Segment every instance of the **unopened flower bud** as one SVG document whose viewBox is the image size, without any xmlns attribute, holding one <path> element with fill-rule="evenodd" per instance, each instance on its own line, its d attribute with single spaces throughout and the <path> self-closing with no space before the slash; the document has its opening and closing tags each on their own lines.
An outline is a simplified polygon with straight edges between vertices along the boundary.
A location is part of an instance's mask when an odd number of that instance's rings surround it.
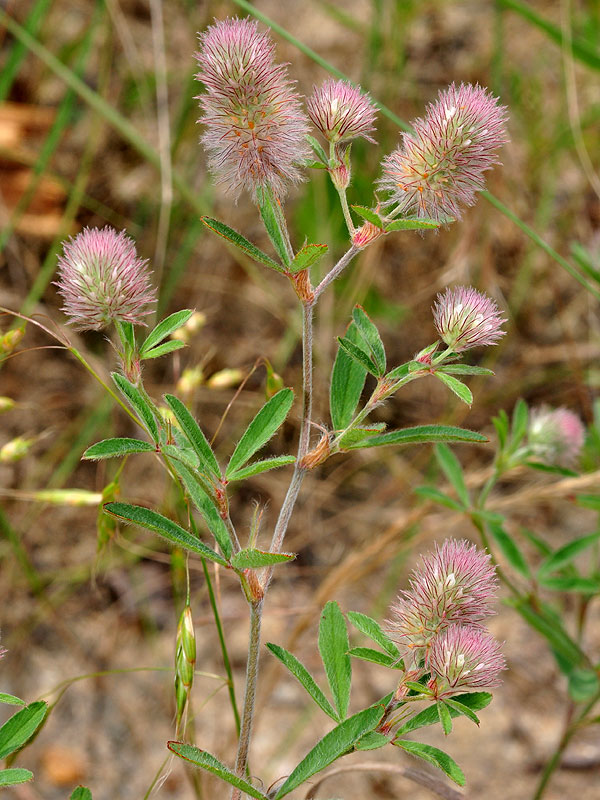
<svg viewBox="0 0 600 800">
<path fill-rule="evenodd" d="M 191 609 L 187 604 L 183 610 L 178 623 L 176 640 L 175 663 L 175 688 L 178 723 L 181 719 L 193 685 L 196 656 L 196 640 Z"/>
<path fill-rule="evenodd" d="M 5 396 L 0 396 L 0 414 L 11 410 L 15 407 L 16 403 L 12 398 Z"/>
<path fill-rule="evenodd" d="M 24 328 L 14 328 L 3 335 L 0 339 L 0 353 L 7 355 L 11 353 L 24 337 Z"/>
<path fill-rule="evenodd" d="M 436 328 L 440 336 L 450 349 L 456 352 L 461 352 L 474 347 L 496 344 L 505 333 L 500 328 L 505 321 L 495 302 L 487 296 L 470 287 L 448 288 L 444 294 L 439 294 L 432 310 Z"/>
<path fill-rule="evenodd" d="M 321 87 L 316 88 L 306 104 L 308 115 L 313 123 L 328 141 L 334 143 L 348 141 L 361 136 L 373 143 L 376 141 L 367 134 L 374 130 L 374 122 L 377 111 L 369 96 L 347 82 L 342 80 L 328 79 Z"/>
<path fill-rule="evenodd" d="M 382 162 L 383 174 L 379 182 L 381 188 L 390 192 L 390 204 L 395 204 L 404 216 L 417 216 L 445 221 L 461 217 L 461 205 L 474 205 L 476 193 L 485 187 L 483 173 L 498 162 L 496 151 L 507 139 L 505 127 L 506 108 L 498 104 L 498 100 L 479 85 L 461 84 L 458 88 L 453 84 L 440 94 L 437 101 L 428 107 L 426 117 L 412 121 L 413 132 L 403 134 L 402 144 Z"/>
<path fill-rule="evenodd" d="M 459 625 L 452 625 L 435 637 L 432 643 L 427 658 L 427 667 L 431 673 L 430 688 L 434 688 L 436 697 L 448 696 L 460 692 L 468 692 L 498 686 L 501 682 L 499 675 L 502 670 L 506 668 L 506 662 L 501 652 L 500 643 L 488 632 L 478 627 Z"/>
<path fill-rule="evenodd" d="M 22 437 L 17 437 L 3 445 L 0 449 L 0 463 L 8 463 L 15 462 L 23 458 L 28 452 L 35 439 L 26 439 Z"/>
<path fill-rule="evenodd" d="M 117 321 L 143 325 L 143 317 L 151 312 L 149 305 L 155 302 L 156 294 L 150 283 L 147 262 L 138 257 L 133 240 L 122 231 L 118 233 L 109 226 L 101 230 L 85 228 L 79 235 L 63 243 L 63 255 L 58 259 L 59 277 L 56 283 L 64 301 L 63 310 L 69 318 L 69 322 L 79 330 L 100 330 Z"/>
<path fill-rule="evenodd" d="M 97 506 L 103 502 L 103 494 L 81 489 L 49 489 L 36 491 L 33 495 L 35 500 L 55 505 L 66 506 Z"/>
<path fill-rule="evenodd" d="M 551 409 L 545 405 L 531 412 L 527 436 L 527 443 L 533 457 L 550 466 L 560 466 L 567 467 L 572 466 L 576 463 L 584 443 L 585 435 L 585 429 L 580 419 L 576 414 L 565 408 Z"/>
<path fill-rule="evenodd" d="M 186 395 L 190 394 L 203 383 L 204 379 L 203 369 L 198 366 L 196 367 L 186 368 L 183 372 L 177 383 L 177 391 L 182 394 Z"/>
<path fill-rule="evenodd" d="M 207 380 L 207 387 L 214 390 L 231 388 L 239 385 L 244 376 L 242 370 L 235 368 L 228 368 L 215 373 Z"/>
</svg>

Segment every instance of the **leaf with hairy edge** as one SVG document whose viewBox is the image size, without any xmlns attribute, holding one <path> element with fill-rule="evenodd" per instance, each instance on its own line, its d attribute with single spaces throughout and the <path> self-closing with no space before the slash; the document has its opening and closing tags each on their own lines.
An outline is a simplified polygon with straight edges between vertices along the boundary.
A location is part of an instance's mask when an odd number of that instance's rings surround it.
<svg viewBox="0 0 600 800">
<path fill-rule="evenodd" d="M 351 208 L 359 215 L 364 219 L 377 227 L 384 229 L 384 222 L 376 212 L 369 208 L 359 205 L 352 205 Z"/>
<path fill-rule="evenodd" d="M 513 411 L 511 431 L 512 437 L 512 445 L 514 449 L 522 440 L 527 432 L 529 413 L 527 404 L 523 399 L 519 399 L 516 404 Z"/>
<path fill-rule="evenodd" d="M 350 696 L 350 689 L 352 670 L 350 657 L 348 653 L 350 647 L 345 619 L 337 603 L 332 600 L 325 605 L 321 615 L 318 644 L 328 680 L 339 715 L 339 720 L 346 717 Z"/>
<path fill-rule="evenodd" d="M 19 768 L 13 768 L 7 769 L 0 770 L 0 787 L 16 785 L 27 782 L 33 779 L 33 773 L 27 769 Z"/>
<path fill-rule="evenodd" d="M 27 704 L 24 701 L 17 697 L 13 695 L 4 693 L 0 693 L 0 703 L 7 704 L 15 705 L 19 705 L 23 706 Z"/>
<path fill-rule="evenodd" d="M 386 225 L 385 230 L 387 232 L 403 230 L 422 230 L 439 228 L 441 226 L 442 222 L 431 219 L 424 219 L 404 219 L 396 220 Z"/>
<path fill-rule="evenodd" d="M 36 701 L 17 712 L 6 721 L 0 728 L 0 759 L 3 759 L 23 746 L 33 735 L 45 719 L 48 709 L 47 703 L 43 701 Z"/>
<path fill-rule="evenodd" d="M 309 268 L 324 256 L 328 250 L 327 244 L 305 244 L 296 254 L 288 270 L 293 274 Z"/>
<path fill-rule="evenodd" d="M 172 333 L 180 328 L 187 323 L 194 312 L 190 309 L 184 309 L 170 315 L 157 324 L 155 328 L 150 332 L 140 347 L 140 355 L 147 358 L 147 353 L 158 345 Z"/>
<path fill-rule="evenodd" d="M 441 769 L 445 774 L 459 786 L 465 786 L 465 776 L 458 764 L 447 754 L 441 750 L 430 745 L 415 741 L 394 739 L 393 744 Z"/>
<path fill-rule="evenodd" d="M 192 501 L 201 513 L 208 528 L 215 538 L 224 556 L 229 560 L 234 550 L 229 531 L 217 508 L 196 477 L 186 466 L 179 462 L 173 462 L 172 467 L 181 479 Z"/>
<path fill-rule="evenodd" d="M 379 369 L 363 349 L 358 345 L 346 338 L 338 337 L 339 344 L 349 355 L 353 359 L 368 372 L 376 377 Z"/>
<path fill-rule="evenodd" d="M 505 557 L 514 569 L 526 578 L 531 578 L 530 568 L 522 552 L 512 536 L 510 536 L 501 523 L 488 522 L 488 527 L 491 534 Z"/>
<path fill-rule="evenodd" d="M 437 442 L 463 442 L 480 443 L 489 441 L 486 437 L 474 431 L 451 426 L 433 425 L 425 425 L 389 432 L 371 437 L 349 448 L 350 449 L 359 449 L 368 447 L 413 444 Z"/>
<path fill-rule="evenodd" d="M 386 356 L 384 346 L 377 328 L 373 322 L 361 306 L 357 305 L 353 311 L 353 319 L 363 340 L 367 347 L 372 361 L 376 364 L 378 372 L 376 377 L 380 377 L 385 374 L 386 364 Z"/>
<path fill-rule="evenodd" d="M 266 646 L 282 663 L 300 683 L 320 708 L 330 717 L 337 722 L 338 716 L 323 692 L 306 668 L 293 654 L 281 647 L 272 643 L 267 643 Z"/>
<path fill-rule="evenodd" d="M 178 340 L 171 340 L 144 352 L 143 359 L 145 360 L 157 358 L 183 348 L 187 346 L 184 341 Z"/>
<path fill-rule="evenodd" d="M 384 714 L 384 705 L 378 704 L 353 715 L 326 734 L 296 767 L 276 794 L 274 800 L 279 800 L 299 786 L 311 777 L 322 770 L 353 747 L 358 740 L 377 726 Z"/>
<path fill-rule="evenodd" d="M 400 659 L 400 653 L 396 645 L 382 629 L 378 622 L 370 617 L 359 612 L 349 611 L 347 616 L 353 625 L 361 632 L 373 641 L 378 644 L 391 656 L 396 659 Z"/>
<path fill-rule="evenodd" d="M 494 375 L 495 373 L 491 370 L 486 368 L 458 363 L 460 364 L 447 364 L 436 368 L 436 373 L 443 372 L 452 374 L 475 375 Z"/>
<path fill-rule="evenodd" d="M 355 751 L 365 751 L 378 749 L 386 745 L 392 741 L 394 734 L 385 735 L 375 731 L 371 731 L 364 735 L 355 745 Z"/>
<path fill-rule="evenodd" d="M 217 479 L 221 477 L 221 472 L 217 460 L 207 439 L 203 432 L 191 413 L 182 401 L 178 398 L 170 394 L 165 394 L 165 400 L 171 409 L 186 438 L 198 456 L 200 463 L 205 470 Z"/>
<path fill-rule="evenodd" d="M 204 544 L 194 536 L 171 520 L 153 510 L 138 506 L 117 502 L 112 502 L 103 506 L 106 512 L 124 522 L 134 524 L 156 533 L 173 544 L 198 554 L 225 567 L 229 566 L 227 562 L 213 550 Z"/>
<path fill-rule="evenodd" d="M 91 791 L 87 788 L 82 786 L 78 786 L 72 793 L 69 800 L 92 800 L 92 795 Z"/>
<path fill-rule="evenodd" d="M 455 710 L 459 715 L 463 715 L 473 722 L 479 726 L 480 722 L 478 717 L 472 710 L 472 709 L 462 703 L 455 700 L 451 698 L 446 698 L 443 702 L 451 709 Z"/>
<path fill-rule="evenodd" d="M 564 665 L 568 665 L 569 669 L 580 665 L 585 662 L 585 655 L 579 646 L 565 629 L 557 613 L 547 604 L 540 604 L 537 609 L 533 609 L 528 598 L 511 599 L 505 601 L 517 610 L 529 625 L 539 632 L 550 644 L 556 656 L 560 657 L 559 665 L 564 672 Z"/>
<path fill-rule="evenodd" d="M 386 427 L 385 423 L 374 423 L 367 426 L 359 426 L 353 427 L 342 436 L 339 441 L 339 445 L 342 450 L 346 449 L 372 436 L 382 433 Z"/>
<path fill-rule="evenodd" d="M 441 443 L 436 445 L 435 450 L 435 455 L 439 465 L 455 490 L 460 501 L 465 508 L 470 507 L 470 497 L 464 480 L 462 467 L 457 457 L 447 445 Z"/>
<path fill-rule="evenodd" d="M 295 457 L 290 455 L 269 458 L 255 462 L 230 474 L 228 477 L 229 482 L 243 480 L 270 470 L 284 466 L 295 462 Z"/>
<path fill-rule="evenodd" d="M 138 389 L 123 376 L 117 373 L 111 373 L 113 380 L 130 405 L 137 413 L 140 417 L 150 435 L 155 442 L 159 442 L 159 436 L 157 423 L 151 408 Z"/>
<path fill-rule="evenodd" d="M 449 508 L 456 511 L 464 511 L 464 507 L 455 500 L 443 492 L 434 487 L 424 486 L 414 488 L 414 493 L 421 497 Z"/>
<path fill-rule="evenodd" d="M 423 368 L 423 365 L 419 362 L 413 360 L 400 365 L 389 372 L 386 376 L 387 379 L 395 381 L 404 379 L 411 373 Z"/>
<path fill-rule="evenodd" d="M 397 730 L 396 735 L 404 735 L 412 731 L 437 723 L 439 719 L 437 710 L 433 705 L 419 712 L 415 716 L 408 720 Z M 472 710 L 480 710 L 486 707 L 492 701 L 492 694 L 488 692 L 475 692 L 456 695 L 449 699 L 455 701 L 461 705 Z M 454 718 L 465 712 L 450 706 L 450 714 Z"/>
<path fill-rule="evenodd" d="M 355 647 L 348 650 L 348 655 L 383 666 L 394 669 L 404 668 L 402 664 L 397 658 L 394 658 L 387 654 L 369 647 Z"/>
<path fill-rule="evenodd" d="M 210 217 L 205 216 L 200 218 L 205 226 L 218 235 L 228 241 L 256 261 L 265 265 L 279 272 L 285 272 L 279 264 L 240 234 L 236 231 L 223 223 Z"/>
<path fill-rule="evenodd" d="M 437 371 L 432 373 L 453 392 L 462 401 L 469 406 L 472 405 L 473 397 L 471 390 L 463 383 L 459 380 L 444 372 Z"/>
<path fill-rule="evenodd" d="M 556 571 L 570 564 L 575 557 L 589 547 L 597 543 L 600 536 L 600 531 L 595 532 L 576 539 L 561 547 L 553 553 L 543 562 L 539 568 L 538 573 L 540 577 L 545 576 L 550 572 Z"/>
<path fill-rule="evenodd" d="M 235 449 L 232 455 L 226 471 L 226 478 L 236 472 L 259 450 L 268 442 L 282 424 L 290 410 L 294 397 L 293 390 L 285 388 L 275 394 L 261 409 L 251 422 Z"/>
<path fill-rule="evenodd" d="M 452 718 L 448 707 L 443 702 L 438 700 L 436 703 L 436 709 L 443 731 L 446 736 L 452 732 Z"/>
<path fill-rule="evenodd" d="M 359 363 L 340 346 L 337 353 L 331 376 L 330 389 L 330 409 L 332 424 L 335 431 L 342 431 L 349 425 L 356 411 L 365 382 L 367 372 L 363 365 Z M 359 337 L 356 325 L 352 321 L 346 332 L 345 340 L 355 344 Z"/>
<path fill-rule="evenodd" d="M 82 455 L 82 459 L 93 460 L 98 460 L 106 458 L 121 457 L 134 453 L 151 452 L 156 452 L 156 447 L 148 442 L 132 438 L 114 438 L 101 441 L 89 447 Z"/>
<path fill-rule="evenodd" d="M 271 190 L 266 184 L 257 188 L 256 193 L 256 197 L 257 203 L 262 220 L 268 235 L 276 251 L 284 265 L 289 268 L 291 263 L 286 234 L 286 224 L 281 209 L 279 201 L 273 194 Z"/>
<path fill-rule="evenodd" d="M 209 772 L 239 789 L 245 794 L 257 800 L 267 800 L 267 796 L 245 780 L 237 776 L 223 764 L 213 755 L 194 746 L 180 742 L 170 741 L 166 743 L 168 748 L 174 754 L 198 767 L 203 769 Z"/>
<path fill-rule="evenodd" d="M 273 553 L 251 548 L 241 550 L 232 556 L 231 561 L 231 565 L 236 569 L 241 570 L 250 568 L 254 569 L 291 561 L 295 559 L 296 555 L 292 553 Z"/>
<path fill-rule="evenodd" d="M 328 162 L 328 157 L 320 143 L 316 138 L 311 135 L 307 134 L 305 137 L 316 154 L 326 166 Z"/>
</svg>

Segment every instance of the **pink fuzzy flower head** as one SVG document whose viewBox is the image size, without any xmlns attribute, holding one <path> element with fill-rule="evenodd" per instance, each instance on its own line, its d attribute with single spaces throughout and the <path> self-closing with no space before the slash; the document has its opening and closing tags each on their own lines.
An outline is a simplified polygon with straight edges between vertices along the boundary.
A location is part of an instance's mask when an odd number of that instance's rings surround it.
<svg viewBox="0 0 600 800">
<path fill-rule="evenodd" d="M 495 302 L 487 296 L 470 287 L 448 288 L 444 294 L 439 294 L 432 310 L 437 331 L 444 342 L 455 352 L 461 352 L 474 347 L 496 344 L 505 332 L 501 330 L 501 326 L 505 321 Z"/>
<path fill-rule="evenodd" d="M 374 139 L 368 135 L 374 128 L 374 121 L 377 111 L 369 96 L 345 81 L 329 79 L 320 88 L 316 88 L 306 104 L 308 114 L 313 123 L 328 141 L 333 143 L 346 142 L 361 136 L 375 144 Z"/>
<path fill-rule="evenodd" d="M 558 466 L 569 467 L 574 465 L 577 461 L 585 440 L 585 429 L 580 419 L 576 414 L 565 408 L 550 409 L 546 405 L 532 411 L 528 428 L 527 441 L 533 457 L 550 466 Z"/>
<path fill-rule="evenodd" d="M 437 697 L 449 696 L 461 692 L 468 692 L 498 686 L 501 682 L 499 675 L 502 670 L 506 668 L 506 663 L 501 651 L 500 644 L 490 633 L 478 627 L 458 625 L 452 625 L 435 637 L 431 644 L 427 659 L 427 669 L 431 672 L 430 687 L 434 689 Z"/>
<path fill-rule="evenodd" d="M 421 566 L 413 572 L 410 591 L 401 593 L 396 603 L 391 607 L 392 619 L 389 623 L 390 634 L 404 651 L 413 653 L 413 659 L 417 664 L 423 659 L 432 640 L 450 624 L 477 625 L 492 613 L 491 604 L 495 597 L 497 585 L 494 567 L 490 562 L 490 556 L 466 541 L 449 539 L 423 559 Z"/>
<path fill-rule="evenodd" d="M 496 150 L 508 140 L 505 128 L 506 110 L 487 90 L 477 85 L 461 84 L 458 88 L 453 84 L 439 94 L 438 100 L 428 106 L 427 115 L 412 122 L 414 133 L 404 133 L 402 144 L 382 162 L 383 174 L 379 182 L 382 188 L 390 193 L 390 204 L 395 204 L 403 216 L 415 216 L 445 221 L 460 218 L 462 205 L 474 205 L 476 192 L 485 187 L 483 173 L 498 162 Z"/>
<path fill-rule="evenodd" d="M 200 50 L 196 55 L 200 69 L 195 78 L 203 83 L 206 91 L 198 97 L 203 114 L 200 120 L 206 128 L 202 140 L 208 153 L 209 165 L 218 180 L 237 197 L 243 188 L 255 194 L 259 188 L 270 188 L 278 198 L 285 195 L 288 184 L 302 179 L 297 165 L 307 159 L 309 151 L 305 138 L 310 125 L 301 108 L 297 94 L 293 90 L 294 82 L 288 78 L 286 66 L 273 63 L 275 46 L 268 34 L 259 32 L 256 21 L 235 18 L 218 21 L 199 36 Z"/>
<path fill-rule="evenodd" d="M 118 232 L 108 226 L 101 230 L 86 228 L 75 237 L 63 243 L 63 253 L 58 259 L 59 275 L 56 284 L 64 301 L 63 311 L 70 318 L 69 322 L 79 330 L 100 330 L 116 321 L 143 324 L 143 317 L 152 311 L 146 307 L 156 301 L 156 294 L 150 283 L 147 261 L 139 258 L 133 241 L 123 231 Z"/>
</svg>

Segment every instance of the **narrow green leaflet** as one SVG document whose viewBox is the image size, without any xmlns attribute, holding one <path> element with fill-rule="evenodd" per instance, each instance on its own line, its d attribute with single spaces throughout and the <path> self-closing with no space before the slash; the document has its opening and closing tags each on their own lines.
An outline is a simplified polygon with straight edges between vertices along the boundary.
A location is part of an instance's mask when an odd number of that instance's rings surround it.
<svg viewBox="0 0 600 800">
<path fill-rule="evenodd" d="M 600 579 L 596 578 L 587 578 L 579 576 L 548 576 L 544 574 L 539 579 L 540 584 L 547 588 L 555 591 L 568 592 L 572 592 L 584 594 L 600 594 Z"/>
<path fill-rule="evenodd" d="M 295 457 L 290 455 L 285 455 L 266 459 L 255 462 L 230 474 L 228 478 L 229 482 L 243 480 L 270 470 L 284 466 L 295 462 Z"/>
<path fill-rule="evenodd" d="M 406 378 L 409 374 L 423 368 L 423 365 L 416 361 L 410 361 L 398 366 L 389 372 L 386 377 L 389 380 L 397 381 Z"/>
<path fill-rule="evenodd" d="M 208 528 L 215 538 L 224 556 L 229 559 L 234 551 L 229 531 L 217 508 L 196 477 L 183 463 L 173 462 L 173 468 L 181 479 L 192 501 L 201 513 Z"/>
<path fill-rule="evenodd" d="M 355 745 L 355 750 L 360 751 L 364 751 L 378 749 L 390 743 L 393 738 L 394 734 L 385 735 L 375 731 L 371 731 L 364 735 Z"/>
<path fill-rule="evenodd" d="M 405 230 L 423 230 L 439 228 L 442 223 L 432 219 L 421 218 L 423 219 L 404 219 L 396 220 L 388 224 L 385 228 L 386 232 Z"/>
<path fill-rule="evenodd" d="M 504 449 L 508 438 L 509 424 L 508 416 L 502 408 L 497 417 L 492 417 L 492 422 L 495 428 L 501 450 Z"/>
<path fill-rule="evenodd" d="M 306 668 L 293 654 L 281 647 L 272 643 L 267 643 L 267 647 L 297 679 L 319 707 L 330 717 L 337 722 L 338 716 L 323 692 Z"/>
<path fill-rule="evenodd" d="M 400 658 L 400 653 L 396 645 L 382 629 L 378 622 L 370 617 L 359 612 L 349 611 L 346 616 L 357 629 L 373 641 L 378 644 L 391 656 L 396 660 Z"/>
<path fill-rule="evenodd" d="M 186 438 L 198 456 L 202 469 L 218 480 L 221 476 L 221 472 L 217 460 L 207 439 L 200 427 L 190 412 L 181 400 L 170 394 L 165 394 L 165 400 L 171 409 Z"/>
<path fill-rule="evenodd" d="M 445 735 L 449 735 L 452 731 L 452 718 L 448 706 L 442 701 L 437 700 L 436 705 L 436 709 L 443 731 Z"/>
<path fill-rule="evenodd" d="M 0 787 L 9 786 L 25 783 L 33 779 L 33 773 L 27 769 L 19 768 L 8 769 L 0 770 Z"/>
<path fill-rule="evenodd" d="M 3 759 L 23 746 L 33 735 L 45 718 L 48 710 L 47 702 L 41 701 L 36 701 L 17 712 L 5 722 L 0 729 L 0 759 Z"/>
<path fill-rule="evenodd" d="M 375 649 L 366 647 L 357 647 L 349 649 L 348 653 L 350 656 L 374 663 L 390 668 L 402 668 L 402 663 L 396 658 L 394 658 L 387 654 Z"/>
<path fill-rule="evenodd" d="M 349 356 L 353 359 L 369 373 L 377 377 L 378 369 L 376 365 L 365 351 L 357 344 L 347 338 L 338 337 L 339 346 L 344 349 Z"/>
<path fill-rule="evenodd" d="M 151 452 L 155 452 L 157 447 L 147 442 L 132 438 L 112 438 L 98 442 L 87 449 L 83 454 L 82 458 L 89 460 L 98 460 L 106 458 L 121 457 L 134 453 Z"/>
<path fill-rule="evenodd" d="M 584 702 L 592 698 L 600 689 L 600 679 L 594 670 L 590 669 L 575 669 L 568 675 L 568 688 L 569 694 L 575 702 Z"/>
<path fill-rule="evenodd" d="M 137 413 L 155 442 L 159 442 L 159 436 L 157 423 L 150 406 L 138 389 L 123 376 L 113 371 L 112 376 L 114 382 L 125 397 L 131 406 Z"/>
<path fill-rule="evenodd" d="M 363 390 L 366 378 L 367 370 L 351 356 L 340 346 L 337 353 L 331 376 L 330 389 L 330 410 L 333 429 L 339 431 L 344 430 L 350 423 L 353 418 Z M 354 344 L 359 338 L 358 329 L 353 321 L 346 331 L 345 340 Z"/>
<path fill-rule="evenodd" d="M 416 487 L 414 491 L 417 495 L 456 511 L 463 511 L 464 507 L 455 500 L 443 492 L 434 487 L 424 486 L 420 487 Z"/>
<path fill-rule="evenodd" d="M 583 507 L 592 509 L 600 512 L 600 495 L 593 495 L 583 494 L 576 496 L 576 500 L 577 504 Z"/>
<path fill-rule="evenodd" d="M 523 399 L 519 399 L 514 407 L 511 430 L 513 448 L 517 446 L 522 440 L 527 432 L 528 424 L 528 415 L 529 417 L 528 407 L 526 403 Z"/>
<path fill-rule="evenodd" d="M 235 449 L 227 468 L 226 473 L 227 479 L 236 472 L 259 450 L 264 446 L 275 433 L 284 421 L 291 407 L 294 397 L 293 391 L 287 387 L 276 393 L 261 409 L 251 422 Z"/>
<path fill-rule="evenodd" d="M 451 698 L 446 698 L 443 702 L 452 709 L 458 712 L 459 715 L 463 715 L 479 726 L 480 722 L 477 716 L 471 708 L 456 700 Z"/>
<path fill-rule="evenodd" d="M 316 154 L 325 166 L 328 162 L 328 157 L 319 141 L 311 135 L 307 134 L 306 139 L 309 143 Z"/>
<path fill-rule="evenodd" d="M 104 508 L 107 513 L 127 523 L 132 523 L 156 533 L 173 544 L 198 554 L 227 568 L 228 562 L 190 533 L 169 519 L 155 511 L 143 507 L 117 502 L 105 504 Z"/>
<path fill-rule="evenodd" d="M 144 360 L 157 358 L 183 348 L 186 346 L 185 342 L 178 340 L 170 340 L 172 341 L 165 342 L 149 350 L 145 351 L 143 358 Z"/>
<path fill-rule="evenodd" d="M 464 442 L 479 443 L 488 441 L 486 437 L 474 431 L 451 426 L 435 425 L 425 425 L 389 432 L 371 437 L 349 448 L 350 449 L 359 449 L 367 447 L 437 442 Z"/>
<path fill-rule="evenodd" d="M 169 741 L 167 744 L 168 749 L 176 755 L 192 764 L 209 772 L 239 789 L 245 794 L 257 800 L 267 800 L 267 797 L 260 791 L 245 780 L 237 776 L 223 764 L 214 756 L 207 752 L 188 744 L 173 741 Z"/>
<path fill-rule="evenodd" d="M 557 550 L 544 561 L 539 568 L 538 573 L 539 577 L 546 576 L 548 573 L 556 571 L 570 564 L 577 555 L 596 543 L 597 543 L 600 537 L 600 530 L 582 537 L 570 542 Z"/>
<path fill-rule="evenodd" d="M 250 568 L 259 568 L 268 566 L 279 563 L 283 563 L 291 561 L 295 559 L 296 555 L 292 553 L 273 553 L 251 548 L 241 550 L 231 557 L 231 565 L 235 568 L 239 570 Z"/>
<path fill-rule="evenodd" d="M 327 244 L 306 244 L 297 252 L 288 270 L 293 274 L 309 268 L 324 256 L 328 250 Z"/>
<path fill-rule="evenodd" d="M 348 449 L 365 440 L 384 431 L 386 426 L 385 423 L 374 423 L 367 426 L 359 426 L 353 427 L 342 436 L 339 441 L 339 445 L 342 450 Z"/>
<path fill-rule="evenodd" d="M 433 706 L 429 706 L 418 713 L 402 725 L 397 731 L 396 735 L 400 736 L 423 727 L 429 726 L 438 722 L 439 720 L 437 709 Z M 456 695 L 450 699 L 473 711 L 480 710 L 488 706 L 492 699 L 492 694 L 487 692 L 475 692 Z M 452 717 L 454 718 L 466 712 L 457 710 L 455 707 L 450 706 L 449 710 Z"/>
<path fill-rule="evenodd" d="M 436 369 L 437 373 L 442 372 L 451 374 L 474 375 L 494 375 L 495 373 L 489 369 L 481 367 L 457 363 L 459 364 L 446 364 Z"/>
<path fill-rule="evenodd" d="M 457 457 L 447 445 L 442 443 L 435 446 L 435 455 L 440 467 L 455 490 L 464 508 L 470 507 L 471 503 L 469 493 L 466 486 L 461 465 Z"/>
<path fill-rule="evenodd" d="M 348 751 L 365 734 L 373 730 L 378 724 L 384 714 L 384 706 L 379 704 L 362 711 L 348 718 L 323 737 L 292 772 L 275 796 L 274 800 L 279 800 Z"/>
<path fill-rule="evenodd" d="M 381 218 L 376 212 L 369 208 L 359 205 L 352 205 L 351 208 L 359 215 L 365 220 L 382 229 L 384 228 L 384 224 Z"/>
<path fill-rule="evenodd" d="M 26 705 L 24 701 L 17 697 L 13 695 L 4 693 L 0 693 L 0 703 L 7 704 L 15 705 L 19 705 L 23 706 Z"/>
<path fill-rule="evenodd" d="M 445 774 L 459 786 L 465 786 L 465 776 L 458 764 L 447 754 L 443 751 L 430 745 L 418 742 L 407 740 L 401 740 L 395 739 L 393 744 L 441 769 Z"/>
<path fill-rule="evenodd" d="M 385 374 L 386 366 L 386 358 L 384 346 L 377 328 L 361 306 L 356 305 L 353 311 L 353 319 L 362 338 L 367 346 L 369 354 L 378 371 L 376 377 L 381 377 Z"/>
<path fill-rule="evenodd" d="M 92 795 L 91 791 L 87 788 L 82 786 L 78 786 L 72 793 L 69 800 L 92 800 Z"/>
<path fill-rule="evenodd" d="M 569 635 L 564 628 L 558 615 L 545 603 L 534 609 L 527 598 L 519 598 L 506 601 L 516 609 L 531 627 L 538 631 L 550 644 L 552 648 L 571 668 L 579 666 L 585 661 L 585 656 L 578 645 Z"/>
<path fill-rule="evenodd" d="M 326 604 L 321 615 L 318 644 L 328 680 L 339 715 L 339 720 L 346 717 L 349 703 L 352 672 L 350 657 L 348 653 L 350 647 L 345 619 L 336 601 L 331 601 Z"/>
<path fill-rule="evenodd" d="M 284 271 L 280 265 L 274 260 L 236 231 L 225 224 L 207 216 L 200 217 L 205 226 L 218 235 L 228 241 L 254 260 L 280 272 Z"/>
<path fill-rule="evenodd" d="M 530 569 L 525 557 L 514 539 L 504 528 L 501 523 L 488 522 L 488 527 L 491 534 L 505 557 L 514 569 L 526 578 L 531 578 Z"/>
<path fill-rule="evenodd" d="M 191 309 L 184 309 L 170 315 L 157 324 L 155 328 L 150 332 L 140 348 L 140 355 L 145 358 L 148 352 L 158 345 L 172 333 L 183 326 L 189 320 L 193 313 Z"/>
<path fill-rule="evenodd" d="M 256 197 L 259 210 L 262 220 L 268 235 L 273 245 L 283 264 L 288 268 L 291 264 L 286 235 L 286 224 L 278 201 L 268 187 L 265 185 L 256 189 Z"/>
<path fill-rule="evenodd" d="M 432 373 L 468 406 L 472 405 L 473 397 L 471 390 L 463 383 L 452 375 L 439 371 Z"/>
</svg>

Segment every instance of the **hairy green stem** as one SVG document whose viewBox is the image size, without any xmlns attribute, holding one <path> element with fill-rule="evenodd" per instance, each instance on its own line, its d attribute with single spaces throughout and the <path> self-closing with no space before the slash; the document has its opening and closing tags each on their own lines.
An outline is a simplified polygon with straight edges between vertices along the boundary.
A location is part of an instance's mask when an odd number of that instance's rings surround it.
<svg viewBox="0 0 600 800">
<path fill-rule="evenodd" d="M 311 306 L 314 307 L 319 297 L 323 292 L 343 271 L 354 257 L 360 250 L 354 246 L 351 246 L 349 250 L 344 254 L 332 269 L 317 286 L 314 290 L 314 295 Z"/>
</svg>

